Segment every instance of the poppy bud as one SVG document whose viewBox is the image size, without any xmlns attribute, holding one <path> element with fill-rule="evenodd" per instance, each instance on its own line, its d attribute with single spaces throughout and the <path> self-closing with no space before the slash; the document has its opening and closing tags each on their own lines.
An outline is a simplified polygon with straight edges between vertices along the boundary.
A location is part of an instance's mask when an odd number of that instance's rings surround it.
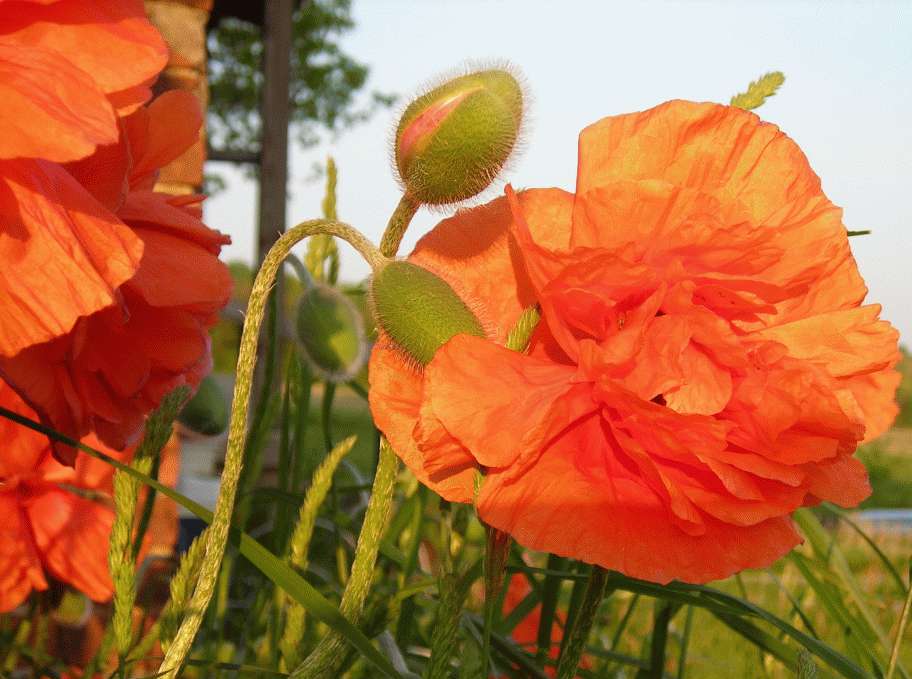
<svg viewBox="0 0 912 679">
<path fill-rule="evenodd" d="M 395 160 L 398 172 L 408 194 L 417 202 L 432 205 L 452 203 L 475 196 L 489 186 L 504 165 L 516 145 L 523 116 L 523 93 L 517 79 L 502 69 L 490 69 L 464 75 L 448 81 L 419 97 L 406 108 L 398 125 L 395 138 Z"/>
<path fill-rule="evenodd" d="M 372 301 L 378 324 L 394 342 L 412 358 L 422 365 L 429 363 L 438 349 L 457 334 L 469 334 L 484 337 L 485 333 L 478 319 L 465 303 L 446 282 L 426 269 L 406 261 L 392 261 L 374 274 L 372 282 Z"/>
<path fill-rule="evenodd" d="M 195 432 L 208 436 L 218 435 L 224 431 L 228 425 L 229 411 L 227 399 L 216 381 L 211 375 L 207 375 L 200 383 L 194 396 L 186 403 L 178 416 L 178 420 L 185 426 Z"/>
<path fill-rule="evenodd" d="M 334 287 L 317 284 L 310 287 L 301 295 L 297 312 L 297 334 L 301 345 L 315 370 L 324 378 L 332 382 L 342 382 L 352 379 L 364 365 L 367 353 L 367 345 L 363 320 L 360 312 L 346 295 Z"/>
</svg>

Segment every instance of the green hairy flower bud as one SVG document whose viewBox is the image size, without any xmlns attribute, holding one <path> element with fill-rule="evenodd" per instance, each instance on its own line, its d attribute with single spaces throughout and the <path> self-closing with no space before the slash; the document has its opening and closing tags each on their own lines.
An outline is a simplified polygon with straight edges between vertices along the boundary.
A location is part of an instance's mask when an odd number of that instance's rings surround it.
<svg viewBox="0 0 912 679">
<path fill-rule="evenodd" d="M 409 356 L 422 365 L 429 363 L 438 349 L 457 334 L 469 334 L 484 337 L 485 333 L 475 314 L 446 282 L 426 269 L 406 261 L 393 261 L 375 273 L 372 282 L 372 299 L 378 326 Z"/>
<path fill-rule="evenodd" d="M 408 194 L 417 202 L 435 205 L 452 203 L 475 196 L 489 186 L 501 170 L 517 144 L 523 117 L 523 93 L 518 80 L 504 69 L 490 69 L 464 75 L 448 81 L 419 97 L 406 108 L 398 125 L 395 138 L 395 160 L 398 172 Z"/>
<path fill-rule="evenodd" d="M 312 365 L 321 376 L 332 382 L 342 382 L 352 379 L 364 365 L 368 353 L 363 319 L 359 311 L 346 295 L 334 287 L 317 284 L 303 292 L 298 305 L 296 324 L 298 338 Z"/>
<path fill-rule="evenodd" d="M 227 398 L 214 378 L 210 375 L 203 378 L 199 385 L 196 393 L 185 405 L 178 416 L 178 421 L 191 430 L 200 434 L 211 436 L 221 434 L 227 428 L 229 416 L 229 410 Z"/>
</svg>

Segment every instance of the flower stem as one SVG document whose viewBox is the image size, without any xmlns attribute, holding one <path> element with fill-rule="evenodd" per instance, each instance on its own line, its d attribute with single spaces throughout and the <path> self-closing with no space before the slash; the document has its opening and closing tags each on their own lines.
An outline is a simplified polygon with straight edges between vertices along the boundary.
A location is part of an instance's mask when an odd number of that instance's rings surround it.
<svg viewBox="0 0 912 679">
<path fill-rule="evenodd" d="M 351 573 L 342 596 L 340 612 L 352 622 L 356 622 L 361 615 L 371 583 L 381 540 L 386 527 L 398 469 L 398 458 L 386 440 L 382 438 L 378 465 L 370 498 L 356 548 Z M 324 679 L 335 674 L 338 664 L 343 660 L 346 642 L 342 636 L 336 633 L 328 633 L 310 655 L 291 674 L 292 678 Z"/>
<path fill-rule="evenodd" d="M 486 550 L 483 564 L 485 591 L 482 657 L 486 671 L 490 666 L 490 660 L 491 638 L 495 614 L 501 601 L 505 576 L 505 570 L 512 540 L 508 534 L 485 524 L 486 532 Z"/>
<path fill-rule="evenodd" d="M 406 193 L 401 198 L 387 225 L 380 242 L 380 251 L 387 257 L 394 256 L 398 250 L 402 239 L 407 228 L 418 209 L 420 205 Z"/>
<path fill-rule="evenodd" d="M 198 583 L 188 606 L 189 612 L 182 622 L 159 668 L 158 675 L 168 679 L 177 677 L 201 624 L 202 617 L 211 600 L 226 547 L 237 488 L 243 463 L 244 442 L 246 437 L 250 396 L 257 351 L 257 345 L 267 300 L 285 256 L 296 243 L 309 236 L 328 233 L 346 240 L 375 268 L 385 263 L 385 257 L 359 232 L 346 224 L 322 219 L 302 222 L 283 234 L 268 252 L 255 279 L 248 304 L 240 345 L 225 462 L 212 522 L 206 533 L 205 553 L 199 569 Z"/>
<path fill-rule="evenodd" d="M 607 570 L 595 565 L 589 578 L 581 607 L 569 632 L 569 640 L 560 657 L 557 670 L 557 679 L 571 679 L 576 675 L 583 649 L 588 638 L 594 619 L 604 595 L 608 576 Z"/>
</svg>

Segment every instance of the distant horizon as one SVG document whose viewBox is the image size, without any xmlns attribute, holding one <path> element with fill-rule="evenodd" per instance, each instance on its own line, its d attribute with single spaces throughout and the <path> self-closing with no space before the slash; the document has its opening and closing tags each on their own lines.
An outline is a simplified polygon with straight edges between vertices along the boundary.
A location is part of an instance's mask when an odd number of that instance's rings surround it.
<svg viewBox="0 0 912 679">
<path fill-rule="evenodd" d="M 431 78 L 471 60 L 508 60 L 519 68 L 533 97 L 524 150 L 489 198 L 499 194 L 505 180 L 522 187 L 555 186 L 573 191 L 576 166 L 576 136 L 582 128 L 604 116 L 646 109 L 672 98 L 726 102 L 764 72 L 782 70 L 787 82 L 757 113 L 789 134 L 804 150 L 830 199 L 845 210 L 844 221 L 849 229 L 871 229 L 873 234 L 851 238 L 853 251 L 870 290 L 867 303 L 882 303 L 883 317 L 899 329 L 902 339 L 912 338 L 912 234 L 912 204 L 904 199 L 912 179 L 912 86 L 908 75 L 912 70 L 912 3 L 713 2 L 569 3 L 559 11 L 546 2 L 415 2 L 384 0 L 353 2 L 356 28 L 342 40 L 343 49 L 372 68 L 368 88 L 408 96 Z M 339 165 L 338 206 L 340 217 L 376 240 L 401 194 L 389 164 L 388 142 L 396 108 L 379 111 L 371 120 L 311 148 L 292 147 L 288 224 L 319 215 L 323 182 L 307 180 L 330 153 Z M 234 242 L 223 251 L 223 260 L 254 262 L 256 187 L 239 168 L 211 162 L 206 169 L 224 175 L 229 187 L 206 202 L 207 224 L 231 235 Z M 420 211 L 403 243 L 402 253 L 409 252 L 418 238 L 449 213 Z M 342 279 L 355 282 L 368 274 L 368 268 L 349 247 L 342 246 Z"/>
</svg>

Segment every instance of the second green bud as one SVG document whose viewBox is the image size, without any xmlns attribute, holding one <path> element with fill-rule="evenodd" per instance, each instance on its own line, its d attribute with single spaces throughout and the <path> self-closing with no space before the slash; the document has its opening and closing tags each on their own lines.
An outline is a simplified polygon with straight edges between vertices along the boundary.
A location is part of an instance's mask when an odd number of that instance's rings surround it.
<svg viewBox="0 0 912 679">
<path fill-rule="evenodd" d="M 438 349 L 457 334 L 469 334 L 484 338 L 485 332 L 477 317 L 446 281 L 426 269 L 407 261 L 392 261 L 374 274 L 371 286 L 372 303 L 378 326 L 410 357 L 422 365 L 428 364 Z"/>
</svg>

